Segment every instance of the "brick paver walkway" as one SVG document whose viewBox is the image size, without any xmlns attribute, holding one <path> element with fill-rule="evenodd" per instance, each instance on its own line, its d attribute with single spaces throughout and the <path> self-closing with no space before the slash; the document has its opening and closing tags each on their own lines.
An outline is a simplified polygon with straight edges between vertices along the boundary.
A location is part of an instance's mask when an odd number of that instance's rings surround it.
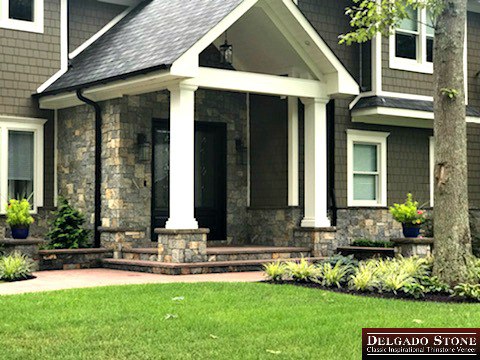
<svg viewBox="0 0 480 360">
<path fill-rule="evenodd" d="M 104 286 L 138 284 L 158 283 L 201 282 L 254 282 L 264 280 L 263 272 L 226 273 L 177 276 L 163 275 L 105 269 L 86 269 L 82 270 L 44 271 L 35 273 L 36 279 L 11 283 L 0 283 L 0 295 L 6 295 L 57 290 Z"/>
</svg>

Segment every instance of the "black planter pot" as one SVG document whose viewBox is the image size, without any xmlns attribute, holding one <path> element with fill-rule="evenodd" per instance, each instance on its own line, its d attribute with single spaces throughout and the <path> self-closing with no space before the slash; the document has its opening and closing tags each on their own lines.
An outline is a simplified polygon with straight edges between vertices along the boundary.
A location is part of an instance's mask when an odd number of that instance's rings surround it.
<svg viewBox="0 0 480 360">
<path fill-rule="evenodd" d="M 420 233 L 421 226 L 420 225 L 408 224 L 402 223 L 403 234 L 405 238 L 415 238 L 419 237 Z"/>
<path fill-rule="evenodd" d="M 14 226 L 16 227 L 11 227 L 11 229 L 12 237 L 15 239 L 21 239 L 19 240 L 27 239 L 29 235 L 29 227 L 27 226 Z"/>
</svg>

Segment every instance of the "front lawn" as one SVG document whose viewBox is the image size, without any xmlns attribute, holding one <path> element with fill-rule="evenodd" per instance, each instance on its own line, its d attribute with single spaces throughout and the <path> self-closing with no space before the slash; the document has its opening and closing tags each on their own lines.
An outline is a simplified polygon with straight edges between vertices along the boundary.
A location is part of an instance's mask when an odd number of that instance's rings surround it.
<svg viewBox="0 0 480 360">
<path fill-rule="evenodd" d="M 179 284 L 109 287 L 0 297 L 0 349 L 2 359 L 90 359 L 261 359 L 361 359 L 361 327 L 477 327 L 480 322 L 480 305 L 402 301 L 353 296 L 287 285 L 258 284 Z"/>
</svg>

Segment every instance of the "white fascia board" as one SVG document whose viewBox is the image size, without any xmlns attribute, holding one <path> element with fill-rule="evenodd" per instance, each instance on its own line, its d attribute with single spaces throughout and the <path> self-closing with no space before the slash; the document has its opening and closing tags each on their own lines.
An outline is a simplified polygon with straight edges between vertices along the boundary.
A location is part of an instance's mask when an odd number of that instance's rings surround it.
<svg viewBox="0 0 480 360">
<path fill-rule="evenodd" d="M 338 90 L 344 89 L 348 92 L 341 94 L 348 95 L 358 95 L 360 92 L 360 86 L 346 69 L 330 48 L 319 35 L 317 32 L 295 4 L 290 0 L 282 0 L 282 1 L 286 7 L 299 23 L 300 23 L 307 34 L 336 70 L 338 74 Z"/>
<path fill-rule="evenodd" d="M 433 128 L 433 113 L 424 111 L 381 107 L 373 107 L 373 108 L 354 110 L 352 112 L 352 121 L 355 122 L 373 124 L 407 127 L 424 128 Z"/>
<path fill-rule="evenodd" d="M 199 54 L 227 30 L 241 17 L 256 4 L 258 0 L 244 0 L 231 12 L 225 17 L 190 48 L 173 63 L 171 67 L 172 74 L 183 76 L 196 76 L 195 71 L 199 64 Z"/>
<path fill-rule="evenodd" d="M 324 84 L 316 80 L 301 79 L 270 75 L 228 70 L 200 67 L 198 72 L 198 76 L 184 81 L 185 84 L 211 89 L 253 93 L 286 96 L 292 96 L 310 98 L 326 98 L 326 90 Z"/>
<path fill-rule="evenodd" d="M 163 90 L 167 88 L 171 83 L 181 80 L 174 76 L 167 70 L 144 75 L 125 80 L 116 81 L 106 85 L 101 85 L 88 88 L 84 91 L 84 95 L 95 101 L 103 101 L 121 97 L 127 95 L 135 95 Z M 83 104 L 77 97 L 75 92 L 70 92 L 54 95 L 46 96 L 39 99 L 39 104 L 41 109 L 51 109 L 51 110 L 67 108 Z"/>
</svg>

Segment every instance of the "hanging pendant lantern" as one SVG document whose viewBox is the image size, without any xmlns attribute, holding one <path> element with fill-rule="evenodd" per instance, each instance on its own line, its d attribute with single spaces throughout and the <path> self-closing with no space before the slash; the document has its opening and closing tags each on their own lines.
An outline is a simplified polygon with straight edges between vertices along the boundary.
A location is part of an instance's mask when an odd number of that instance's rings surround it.
<svg viewBox="0 0 480 360">
<path fill-rule="evenodd" d="M 221 58 L 220 59 L 221 64 L 225 64 L 232 65 L 233 61 L 233 45 L 229 44 L 228 41 L 227 37 L 227 33 L 225 33 L 225 41 L 223 45 L 221 45 L 219 49 L 220 51 Z"/>
</svg>

